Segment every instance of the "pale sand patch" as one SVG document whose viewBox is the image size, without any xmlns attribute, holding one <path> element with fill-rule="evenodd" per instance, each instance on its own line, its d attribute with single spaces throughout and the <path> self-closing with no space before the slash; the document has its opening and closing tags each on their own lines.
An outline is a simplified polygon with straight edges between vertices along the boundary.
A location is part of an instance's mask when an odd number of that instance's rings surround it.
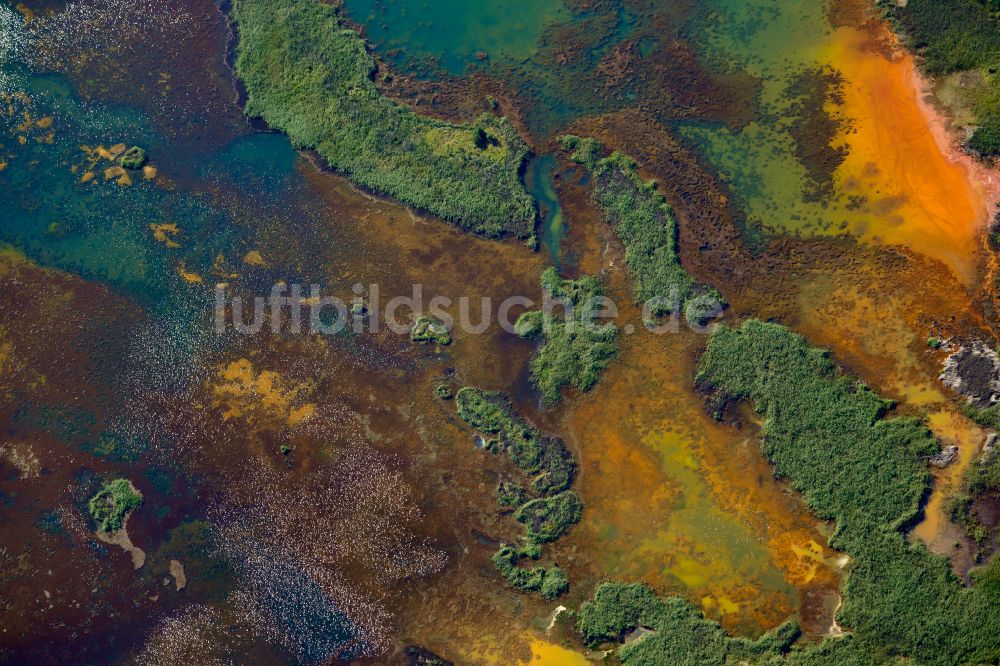
<svg viewBox="0 0 1000 666">
<path fill-rule="evenodd" d="M 171 560 L 169 564 L 170 574 L 174 577 L 176 591 L 180 591 L 186 586 L 187 582 L 184 568 L 181 562 L 177 560 Z"/>
</svg>

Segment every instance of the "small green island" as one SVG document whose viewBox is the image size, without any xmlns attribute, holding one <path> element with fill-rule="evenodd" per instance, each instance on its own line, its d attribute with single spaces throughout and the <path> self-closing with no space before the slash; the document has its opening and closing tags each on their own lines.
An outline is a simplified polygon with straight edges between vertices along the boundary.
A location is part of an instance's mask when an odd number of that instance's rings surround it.
<svg viewBox="0 0 1000 666">
<path fill-rule="evenodd" d="M 102 487 L 88 502 L 89 513 L 100 531 L 107 532 L 114 532 L 123 528 L 127 515 L 132 511 L 140 507 L 143 501 L 143 496 L 128 480 L 121 478 L 105 483 Z"/>
<path fill-rule="evenodd" d="M 648 305 L 650 315 L 656 317 L 682 310 L 686 319 L 693 324 L 701 325 L 720 312 L 727 303 L 716 289 L 698 283 L 681 267 L 677 242 L 677 224 L 672 209 L 658 189 L 656 181 L 643 181 L 634 160 L 618 151 L 604 157 L 605 148 L 596 139 L 567 135 L 561 139 L 564 149 L 571 151 L 571 159 L 585 167 L 594 177 L 593 196 L 605 214 L 625 248 L 625 262 L 634 283 L 636 301 Z"/>
<path fill-rule="evenodd" d="M 581 391 L 587 391 L 597 383 L 601 375 L 618 353 L 617 325 L 612 321 L 601 321 L 603 289 L 599 280 L 591 275 L 572 280 L 561 278 L 553 267 L 548 267 L 541 276 L 541 285 L 552 305 L 551 311 L 534 310 L 523 313 L 515 324 L 515 331 L 521 338 L 541 340 L 541 345 L 530 364 L 531 380 L 541 394 L 544 402 L 550 405 L 559 402 L 561 390 L 564 386 L 571 386 Z"/>
</svg>

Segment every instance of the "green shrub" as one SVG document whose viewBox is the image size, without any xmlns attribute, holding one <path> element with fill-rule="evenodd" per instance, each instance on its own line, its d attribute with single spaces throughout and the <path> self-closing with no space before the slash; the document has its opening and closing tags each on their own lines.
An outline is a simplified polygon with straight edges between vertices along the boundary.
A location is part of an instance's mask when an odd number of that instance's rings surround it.
<svg viewBox="0 0 1000 666">
<path fill-rule="evenodd" d="M 534 477 L 530 486 L 538 493 L 550 495 L 564 491 L 571 485 L 576 471 L 576 461 L 561 439 L 546 436 L 514 412 L 509 398 L 500 393 L 483 391 L 472 387 L 463 387 L 455 395 L 457 412 L 470 426 L 484 433 L 498 436 L 495 447 L 498 452 L 505 452 L 522 471 Z"/>
<path fill-rule="evenodd" d="M 144 164 L 146 160 L 146 154 L 145 150 L 137 146 L 133 146 L 126 151 L 120 158 L 120 163 L 123 168 L 133 170 L 140 169 Z"/>
<path fill-rule="evenodd" d="M 968 142 L 969 147 L 983 156 L 1000 155 L 1000 78 L 996 75 L 1000 66 L 1000 21 L 995 0 L 910 0 L 904 4 L 889 0 L 880 0 L 880 5 L 894 19 L 906 38 L 908 45 L 923 56 L 923 66 L 932 75 L 942 75 L 958 71 L 979 70 L 985 73 L 986 90 L 973 91 L 973 108 L 979 126 Z"/>
<path fill-rule="evenodd" d="M 601 325 L 596 321 L 599 310 L 599 300 L 604 291 L 596 278 L 585 276 L 575 280 L 561 279 L 554 268 L 550 267 L 541 275 L 541 283 L 550 298 L 564 301 L 569 307 L 567 313 L 553 314 L 561 307 L 554 307 L 552 314 L 542 311 L 532 311 L 522 314 L 515 325 L 515 332 L 526 338 L 542 337 L 543 342 L 530 364 L 532 383 L 538 388 L 545 404 L 553 404 L 559 401 L 561 388 L 570 385 L 582 391 L 591 389 L 618 352 L 617 327 L 612 321 Z"/>
<path fill-rule="evenodd" d="M 926 664 L 985 663 L 1000 659 L 1000 616 L 996 611 L 999 600 L 986 586 L 964 589 L 945 558 L 930 553 L 921 541 L 911 543 L 902 532 L 915 521 L 931 485 L 925 460 L 940 448 L 923 424 L 911 418 L 885 418 L 891 403 L 839 373 L 827 352 L 810 347 L 801 337 L 778 325 L 748 320 L 738 330 L 720 326 L 710 337 L 708 348 L 701 361 L 698 380 L 704 388 L 713 388 L 728 399 L 749 399 L 766 418 L 762 448 L 778 475 L 787 478 L 821 518 L 834 520 L 837 526 L 830 545 L 846 552 L 852 559 L 839 618 L 875 660 L 878 655 L 904 655 Z"/>
<path fill-rule="evenodd" d="M 558 539 L 580 520 L 583 504 L 577 494 L 570 490 L 551 497 L 543 497 L 532 500 L 522 505 L 513 516 L 519 522 L 526 525 L 528 538 L 537 543 L 549 542 Z"/>
<path fill-rule="evenodd" d="M 989 116 L 981 120 L 981 124 L 976 130 L 969 141 L 969 147 L 984 156 L 993 156 L 1000 155 L 1000 114 Z"/>
<path fill-rule="evenodd" d="M 431 315 L 423 315 L 416 320 L 411 331 L 411 340 L 418 343 L 427 342 L 436 342 L 442 345 L 447 345 L 451 343 L 452 339 L 446 325 L 439 319 Z"/>
<path fill-rule="evenodd" d="M 128 480 L 119 478 L 105 484 L 89 501 L 88 505 L 90 514 L 101 531 L 112 532 L 122 528 L 127 513 L 141 506 L 143 499 L 142 495 L 135 491 Z"/>
<path fill-rule="evenodd" d="M 488 442 L 487 448 L 495 453 L 507 453 L 515 464 L 527 475 L 532 476 L 530 491 L 517 484 L 504 481 L 498 484 L 496 491 L 497 502 L 501 510 L 516 508 L 514 519 L 525 525 L 525 533 L 520 546 L 504 545 L 492 556 L 495 565 L 512 586 L 521 591 L 537 592 L 547 599 L 554 599 L 568 589 L 568 580 L 565 573 L 557 567 L 521 567 L 517 565 L 522 558 L 536 560 L 542 555 L 541 543 L 555 541 L 580 520 L 582 502 L 575 493 L 567 489 L 572 483 L 576 468 L 576 462 L 562 440 L 545 436 L 515 412 L 508 397 L 499 393 L 482 391 L 471 387 L 463 387 L 455 395 L 458 415 L 476 430 L 498 436 Z"/>
<path fill-rule="evenodd" d="M 376 65 L 359 34 L 347 27 L 334 6 L 315 0 L 234 0 L 232 13 L 239 36 L 235 68 L 247 91 L 246 115 L 263 118 L 272 128 L 285 132 L 296 147 L 314 149 L 330 166 L 362 186 L 437 215 L 475 233 L 493 237 L 509 234 L 526 239 L 534 233 L 535 205 L 520 181 L 519 171 L 528 150 L 509 121 L 484 113 L 474 125 L 455 125 L 420 116 L 407 107 L 383 97 L 373 81 Z"/>
<path fill-rule="evenodd" d="M 649 633 L 621 648 L 619 652 L 620 663 L 647 666 L 673 666 L 681 664 L 704 666 L 746 663 L 761 663 L 786 651 L 799 633 L 798 626 L 791 622 L 784 624 L 755 641 L 739 638 L 730 638 L 717 623 L 707 620 L 687 602 L 678 598 L 659 599 L 646 584 L 604 583 L 598 587 L 593 601 L 585 603 L 579 611 L 578 628 L 586 644 L 595 647 L 609 641 L 620 641 L 628 634 L 639 628 L 648 629 Z"/>
<path fill-rule="evenodd" d="M 494 564 L 507 581 L 516 589 L 523 592 L 537 592 L 547 599 L 555 599 L 569 589 L 568 579 L 563 570 L 556 566 L 547 568 L 541 567 L 522 568 L 516 565 L 522 559 L 537 559 L 541 551 L 536 547 L 521 549 L 504 545 L 493 556 Z"/>
<path fill-rule="evenodd" d="M 677 225 L 671 208 L 657 188 L 656 181 L 642 181 L 634 160 L 618 152 L 602 158 L 604 148 L 596 139 L 566 136 L 561 140 L 565 149 L 572 150 L 571 159 L 587 168 L 595 178 L 593 196 L 608 218 L 625 249 L 625 262 L 633 281 L 637 301 L 648 304 L 653 315 L 659 316 L 683 309 L 691 324 L 701 324 L 725 306 L 725 300 L 716 290 L 696 283 L 681 266 L 677 246 Z"/>
</svg>

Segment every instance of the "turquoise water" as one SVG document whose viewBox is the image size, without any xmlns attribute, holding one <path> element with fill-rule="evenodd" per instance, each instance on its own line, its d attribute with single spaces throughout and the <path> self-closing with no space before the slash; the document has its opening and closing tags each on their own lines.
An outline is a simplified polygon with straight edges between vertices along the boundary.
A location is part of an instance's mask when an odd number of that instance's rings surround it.
<svg viewBox="0 0 1000 666">
<path fill-rule="evenodd" d="M 646 27 L 647 34 L 639 38 L 634 33 L 642 23 L 639 17 L 618 3 L 592 4 L 575 3 L 572 11 L 563 0 L 496 0 L 485 4 L 448 0 L 432 3 L 421 0 L 345 0 L 346 15 L 363 29 L 364 36 L 380 56 L 396 70 L 427 79 L 439 78 L 444 74 L 461 75 L 478 70 L 505 82 L 519 101 L 522 119 L 532 133 L 545 137 L 580 117 L 634 104 L 635 98 L 625 79 L 607 87 L 598 64 L 628 37 L 635 37 L 644 59 L 660 47 L 660 34 L 651 26 Z"/>
<path fill-rule="evenodd" d="M 533 159 L 528 165 L 525 175 L 525 186 L 538 203 L 540 215 L 538 235 L 552 262 L 557 267 L 561 267 L 561 244 L 566 232 L 562 209 L 553 182 L 553 173 L 556 167 L 556 159 L 551 155 L 546 154 Z"/>
<path fill-rule="evenodd" d="M 404 49 L 406 58 L 418 60 L 433 60 L 439 68 L 456 75 L 464 74 L 468 68 L 481 67 L 489 62 L 520 62 L 534 56 L 546 25 L 569 18 L 570 13 L 562 0 L 496 0 L 492 2 L 469 2 L 465 0 L 348 0 L 345 4 L 349 18 L 364 26 L 366 38 L 384 53 L 389 55 L 395 49 Z"/>
</svg>

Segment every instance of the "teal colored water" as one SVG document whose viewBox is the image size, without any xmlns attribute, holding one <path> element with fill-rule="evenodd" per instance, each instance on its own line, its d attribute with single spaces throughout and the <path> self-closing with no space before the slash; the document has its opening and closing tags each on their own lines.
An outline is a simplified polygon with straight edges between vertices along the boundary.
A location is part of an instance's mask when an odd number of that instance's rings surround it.
<svg viewBox="0 0 1000 666">
<path fill-rule="evenodd" d="M 478 68 L 489 62 L 521 62 L 533 56 L 546 25 L 569 18 L 570 13 L 562 0 L 497 0 L 493 2 L 469 2 L 465 0 L 348 0 L 345 4 L 349 18 L 364 26 L 366 38 L 397 64 L 401 61 L 391 55 L 394 49 L 403 49 L 398 58 L 435 61 L 439 68 L 456 75 L 464 74 L 469 67 Z"/>
<path fill-rule="evenodd" d="M 528 165 L 525 175 L 525 185 L 529 192 L 537 201 L 540 213 L 539 238 L 549 255 L 551 261 L 556 267 L 561 267 L 561 243 L 566 233 L 562 209 L 553 182 L 553 173 L 556 167 L 556 159 L 551 155 L 546 154 L 533 159 Z"/>
</svg>

